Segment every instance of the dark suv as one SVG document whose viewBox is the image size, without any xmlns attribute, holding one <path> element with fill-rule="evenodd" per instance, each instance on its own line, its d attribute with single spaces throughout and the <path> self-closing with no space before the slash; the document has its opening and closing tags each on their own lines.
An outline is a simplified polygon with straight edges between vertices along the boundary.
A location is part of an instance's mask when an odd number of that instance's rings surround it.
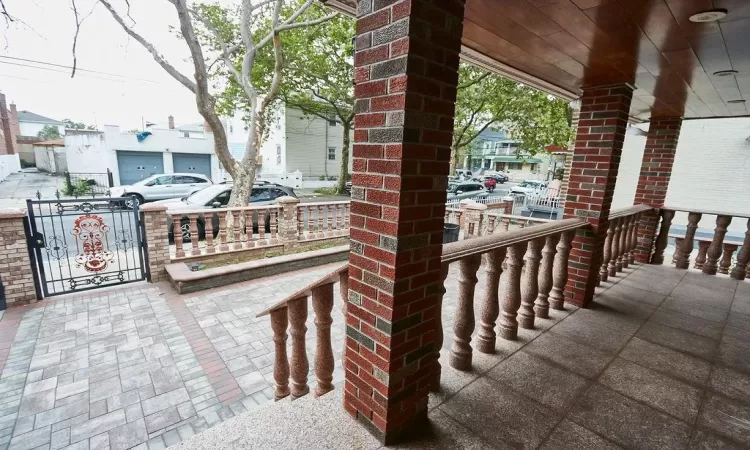
<svg viewBox="0 0 750 450">
<path fill-rule="evenodd" d="M 218 209 L 227 206 L 232 190 L 232 184 L 228 183 L 210 186 L 181 199 L 165 200 L 157 203 L 167 206 L 167 215 L 170 243 L 174 237 L 172 218 L 170 213 L 176 211 L 202 210 L 208 208 L 214 208 Z M 265 183 L 254 185 L 249 200 L 249 206 L 260 206 L 276 204 L 278 198 L 285 196 L 297 197 L 294 191 L 291 187 L 275 184 Z M 190 225 L 186 215 L 181 221 L 181 232 L 184 242 L 190 242 Z M 201 213 L 197 220 L 199 239 L 205 238 L 205 217 Z M 212 221 L 212 228 L 214 232 L 214 237 L 218 236 L 219 224 L 219 215 L 214 215 Z M 258 214 L 253 213 L 253 231 L 258 232 Z M 268 213 L 265 218 L 265 230 L 270 233 L 270 216 Z"/>
</svg>

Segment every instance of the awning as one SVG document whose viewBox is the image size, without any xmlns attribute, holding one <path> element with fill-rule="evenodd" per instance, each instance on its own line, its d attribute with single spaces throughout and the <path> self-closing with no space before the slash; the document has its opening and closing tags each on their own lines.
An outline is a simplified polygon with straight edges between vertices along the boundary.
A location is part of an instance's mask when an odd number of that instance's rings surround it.
<svg viewBox="0 0 750 450">
<path fill-rule="evenodd" d="M 543 161 L 539 158 L 527 157 L 522 156 L 518 157 L 514 155 L 506 155 L 504 156 L 496 156 L 486 159 L 491 159 L 492 162 L 515 162 L 530 163 L 528 164 L 535 163 L 540 163 Z"/>
</svg>

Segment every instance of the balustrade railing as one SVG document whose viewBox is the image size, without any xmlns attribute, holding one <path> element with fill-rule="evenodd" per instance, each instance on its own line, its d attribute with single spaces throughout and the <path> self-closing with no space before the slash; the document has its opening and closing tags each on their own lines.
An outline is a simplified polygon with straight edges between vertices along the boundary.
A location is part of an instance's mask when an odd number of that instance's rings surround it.
<svg viewBox="0 0 750 450">
<path fill-rule="evenodd" d="M 609 224 L 604 245 L 602 252 L 601 265 L 599 269 L 599 281 L 608 281 L 608 277 L 613 277 L 627 268 L 635 261 L 635 250 L 637 246 L 637 238 L 641 215 L 652 208 L 644 204 L 610 211 Z"/>
<path fill-rule="evenodd" d="M 455 208 L 446 208 L 445 217 L 445 222 L 459 224 L 463 233 L 463 238 L 470 238 L 515 230 L 539 224 L 551 222 L 551 220 L 491 212 L 487 212 L 483 205 L 479 204 L 469 204 L 469 206 L 463 209 Z"/>
<path fill-rule="evenodd" d="M 698 252 L 693 262 L 694 268 L 699 269 L 705 274 L 714 275 L 718 273 L 729 274 L 732 279 L 743 280 L 750 276 L 750 214 L 729 213 L 714 211 L 685 209 L 666 207 L 660 210 L 661 223 L 653 255 L 651 259 L 652 263 L 661 264 L 670 238 L 675 239 L 676 243 L 672 260 L 674 265 L 680 269 L 689 269 L 691 261 L 691 256 L 698 241 Z M 742 241 L 726 240 L 727 229 L 734 218 L 747 221 L 747 230 Z M 712 237 L 707 238 L 696 235 L 700 222 L 704 215 L 716 216 L 714 233 Z M 671 224 L 676 212 L 688 212 L 688 221 L 684 235 L 670 233 Z M 735 260 L 732 255 L 739 249 Z"/>
<path fill-rule="evenodd" d="M 310 298 L 315 317 L 314 322 L 316 336 L 313 368 L 317 383 L 314 392 L 317 397 L 333 390 L 334 356 L 331 337 L 332 313 L 334 302 L 334 285 L 339 282 L 341 298 L 345 300 L 348 296 L 348 262 L 320 279 L 289 296 L 258 314 L 256 318 L 270 314 L 275 354 L 273 375 L 275 383 L 275 400 L 290 396 L 298 398 L 309 393 L 310 389 L 308 383 L 309 364 L 307 346 L 307 323 L 309 314 L 308 305 Z M 291 335 L 291 354 L 287 355 L 287 338 Z M 344 300 L 343 305 L 348 305 Z"/>
<path fill-rule="evenodd" d="M 300 240 L 312 240 L 345 235 L 349 228 L 349 216 L 350 202 L 346 201 L 341 202 L 319 203 L 313 203 L 299 204 L 297 212 L 298 233 Z"/>
</svg>

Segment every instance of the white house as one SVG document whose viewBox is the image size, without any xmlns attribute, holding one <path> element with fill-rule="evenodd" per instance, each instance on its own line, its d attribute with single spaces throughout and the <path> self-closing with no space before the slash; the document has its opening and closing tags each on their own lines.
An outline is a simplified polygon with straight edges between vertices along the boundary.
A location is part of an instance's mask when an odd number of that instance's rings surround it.
<svg viewBox="0 0 750 450">
<path fill-rule="evenodd" d="M 103 131 L 77 130 L 67 130 L 64 138 L 67 160 L 68 171 L 72 173 L 104 173 L 108 168 L 112 171 L 115 185 L 131 184 L 156 173 L 191 172 L 200 173 L 215 179 L 220 179 L 219 163 L 215 155 L 212 133 L 190 127 L 183 129 L 179 127 L 173 129 L 152 127 L 141 133 L 120 131 L 119 126 L 105 125 Z"/>
<path fill-rule="evenodd" d="M 19 136 L 36 137 L 41 130 L 46 126 L 51 126 L 56 128 L 61 136 L 65 133 L 65 122 L 60 121 L 43 116 L 26 110 L 17 111 L 17 119 L 19 126 Z M 15 109 L 15 105 L 11 104 L 11 114 L 13 114 L 12 110 Z"/>
</svg>

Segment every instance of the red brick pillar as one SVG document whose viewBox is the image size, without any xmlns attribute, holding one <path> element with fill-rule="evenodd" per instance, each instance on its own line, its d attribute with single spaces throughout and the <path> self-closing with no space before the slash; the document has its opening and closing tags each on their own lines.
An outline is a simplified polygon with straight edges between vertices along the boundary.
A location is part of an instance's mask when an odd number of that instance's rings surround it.
<svg viewBox="0 0 750 450">
<path fill-rule="evenodd" d="M 464 0 L 443 0 L 439 2 L 420 0 L 361 0 L 358 9 L 355 66 L 356 113 L 351 205 L 351 243 L 345 360 L 345 408 L 383 442 L 392 443 L 416 423 L 426 419 L 430 376 L 436 365 L 432 354 L 435 341 L 434 318 L 442 284 L 440 259 L 463 18 Z"/>
<path fill-rule="evenodd" d="M 633 205 L 644 204 L 657 208 L 664 206 L 666 196 L 673 165 L 681 127 L 682 119 L 677 117 L 669 118 L 652 118 L 647 136 L 639 179 Z M 642 215 L 638 233 L 638 243 L 635 254 L 636 261 L 640 263 L 648 263 L 650 259 L 654 238 L 657 232 L 659 218 L 658 211 L 650 211 Z"/>
<path fill-rule="evenodd" d="M 591 223 L 591 228 L 578 231 L 572 245 L 568 268 L 568 279 L 565 291 L 566 300 L 578 306 L 585 306 L 593 299 L 603 247 L 608 227 L 608 220 L 622 151 L 633 87 L 624 84 L 584 89 L 576 138 L 564 211 L 565 218 L 578 217 Z"/>
</svg>

